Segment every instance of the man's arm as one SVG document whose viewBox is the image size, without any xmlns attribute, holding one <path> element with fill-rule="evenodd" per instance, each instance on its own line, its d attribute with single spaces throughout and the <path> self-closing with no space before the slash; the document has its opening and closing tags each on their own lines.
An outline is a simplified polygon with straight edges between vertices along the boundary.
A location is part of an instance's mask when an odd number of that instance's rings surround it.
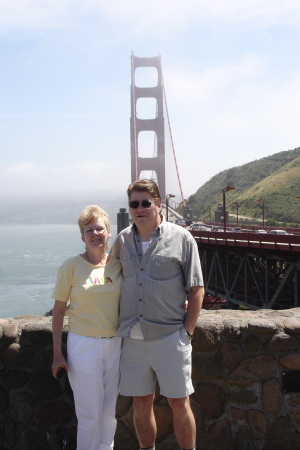
<svg viewBox="0 0 300 450">
<path fill-rule="evenodd" d="M 188 332 L 193 333 L 200 313 L 203 301 L 205 291 L 203 286 L 195 286 L 190 288 L 186 316 L 185 315 L 184 327 Z"/>
</svg>

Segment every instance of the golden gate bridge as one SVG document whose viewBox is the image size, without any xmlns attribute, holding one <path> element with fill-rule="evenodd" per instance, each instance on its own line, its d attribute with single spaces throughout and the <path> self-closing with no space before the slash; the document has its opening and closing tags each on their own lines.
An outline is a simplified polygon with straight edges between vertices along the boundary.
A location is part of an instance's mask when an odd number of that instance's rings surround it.
<svg viewBox="0 0 300 450">
<path fill-rule="evenodd" d="M 227 232 L 225 224 L 223 232 L 201 231 L 190 231 L 194 236 L 197 242 L 203 269 L 205 289 L 206 293 L 204 307 L 209 308 L 216 304 L 225 302 L 232 308 L 244 307 L 254 309 L 266 308 L 271 309 L 283 309 L 300 306 L 300 236 L 291 236 L 256 234 L 250 231 L 243 233 L 237 233 Z M 136 57 L 132 52 L 131 59 L 131 112 L 130 125 L 131 147 L 131 177 L 132 183 L 140 178 L 151 178 L 157 181 L 162 197 L 168 207 L 168 199 L 174 195 L 167 194 L 166 181 L 165 120 L 164 113 L 166 113 L 170 140 L 180 193 L 180 202 L 184 211 L 186 206 L 181 183 L 171 128 L 161 64 L 161 56 L 149 57 Z M 157 83 L 149 87 L 136 86 L 136 71 L 141 68 L 151 68 L 156 70 Z M 154 117 L 140 118 L 138 112 L 140 103 L 148 98 L 155 101 L 155 110 Z M 152 154 L 146 153 L 141 135 L 150 132 L 154 133 Z M 150 176 L 140 174 L 151 171 Z M 225 209 L 222 214 L 226 217 Z"/>
</svg>

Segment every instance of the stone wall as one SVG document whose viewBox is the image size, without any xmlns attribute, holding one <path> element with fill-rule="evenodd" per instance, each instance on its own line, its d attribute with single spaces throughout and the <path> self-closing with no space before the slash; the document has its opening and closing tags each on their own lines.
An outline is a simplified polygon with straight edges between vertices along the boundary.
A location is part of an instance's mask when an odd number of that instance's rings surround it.
<svg viewBox="0 0 300 450">
<path fill-rule="evenodd" d="M 294 450 L 300 448 L 300 392 L 283 392 L 282 380 L 291 370 L 300 369 L 300 308 L 281 311 L 265 310 L 254 311 L 224 310 L 201 312 L 193 341 L 193 379 L 195 390 L 191 400 L 197 423 L 197 450 L 215 450 L 280 450 Z M 72 393 L 66 375 L 59 380 L 54 379 L 51 373 L 52 341 L 50 317 L 20 316 L 13 319 L 0 319 L 0 449 L 43 450 L 76 449 L 76 422 Z M 115 441 L 115 450 L 134 450 L 138 448 L 133 427 L 131 398 L 119 396 L 117 407 L 118 424 Z M 173 432 L 171 410 L 157 389 L 155 404 L 155 412 L 158 424 L 157 450 L 179 450 Z M 67 327 L 65 323 L 63 334 L 64 346 L 67 338 Z"/>
</svg>

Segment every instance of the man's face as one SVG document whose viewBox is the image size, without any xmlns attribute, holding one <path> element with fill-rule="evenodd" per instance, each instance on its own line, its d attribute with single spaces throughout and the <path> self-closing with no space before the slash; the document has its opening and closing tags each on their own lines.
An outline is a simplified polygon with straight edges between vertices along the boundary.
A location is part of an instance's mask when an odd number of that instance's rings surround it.
<svg viewBox="0 0 300 450">
<path fill-rule="evenodd" d="M 160 213 L 162 205 L 161 202 L 155 204 L 153 197 L 146 191 L 132 191 L 130 198 L 130 202 L 133 201 L 137 201 L 140 203 L 136 209 L 129 206 L 132 218 L 137 227 L 141 226 L 145 226 L 153 228 L 153 230 L 161 223 Z M 142 205 L 142 200 L 147 200 L 152 203 L 150 207 L 146 207 Z"/>
</svg>

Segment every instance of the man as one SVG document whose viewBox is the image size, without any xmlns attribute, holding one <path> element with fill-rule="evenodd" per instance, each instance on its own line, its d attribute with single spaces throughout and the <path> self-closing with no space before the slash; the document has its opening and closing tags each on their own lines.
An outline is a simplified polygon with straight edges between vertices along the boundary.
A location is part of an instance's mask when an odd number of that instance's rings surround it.
<svg viewBox="0 0 300 450">
<path fill-rule="evenodd" d="M 153 409 L 156 380 L 160 386 L 160 393 L 166 396 L 173 412 L 175 435 L 182 450 L 194 450 L 196 441 L 196 429 L 194 417 L 190 405 L 189 396 L 193 391 L 191 376 L 191 338 L 201 309 L 204 293 L 202 274 L 197 246 L 191 234 L 180 226 L 166 222 L 162 214 L 162 201 L 155 181 L 143 179 L 131 184 L 127 190 L 133 225 L 125 229 L 117 236 L 112 253 L 120 259 L 123 270 L 121 286 L 120 321 L 119 336 L 123 336 L 123 346 L 121 360 L 121 371 L 120 394 L 133 397 L 134 411 L 134 422 L 140 449 L 155 449 L 156 425 Z M 183 307 L 188 293 L 188 306 Z"/>
</svg>

